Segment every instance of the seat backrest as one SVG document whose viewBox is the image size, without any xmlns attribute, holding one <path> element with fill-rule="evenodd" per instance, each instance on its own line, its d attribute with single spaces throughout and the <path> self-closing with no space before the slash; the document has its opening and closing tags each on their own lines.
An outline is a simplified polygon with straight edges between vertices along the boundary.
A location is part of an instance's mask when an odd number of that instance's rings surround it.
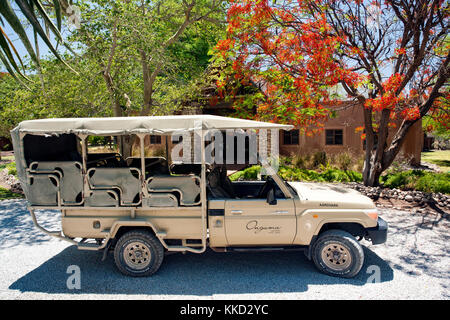
<svg viewBox="0 0 450 320">
<path fill-rule="evenodd" d="M 31 205 L 44 206 L 54 206 L 58 205 L 58 201 L 59 195 L 58 196 L 59 186 L 59 177 L 55 175 L 44 173 L 46 174 L 39 174 L 28 174 L 29 184 L 27 199 Z"/>
<path fill-rule="evenodd" d="M 136 204 L 135 198 L 141 193 L 140 170 L 135 168 L 90 168 L 87 173 L 89 185 L 94 189 L 101 189 L 105 190 L 112 189 L 120 189 L 121 204 L 124 205 Z"/>
<path fill-rule="evenodd" d="M 194 175 L 182 176 L 159 175 L 151 177 L 147 180 L 147 185 L 148 191 L 153 192 L 178 192 L 180 195 L 180 205 L 195 205 L 200 203 L 200 178 Z"/>
<path fill-rule="evenodd" d="M 60 191 L 62 204 L 81 204 L 82 200 L 83 183 L 82 172 L 82 166 L 80 162 L 74 161 L 41 161 L 37 162 L 30 163 L 30 173 L 44 174 L 45 173 L 59 175 Z"/>
<path fill-rule="evenodd" d="M 222 179 L 220 170 L 218 168 L 214 168 L 208 175 L 207 180 L 207 185 L 209 190 L 211 194 L 214 198 L 231 198 L 231 196 L 221 185 L 221 181 Z"/>
</svg>

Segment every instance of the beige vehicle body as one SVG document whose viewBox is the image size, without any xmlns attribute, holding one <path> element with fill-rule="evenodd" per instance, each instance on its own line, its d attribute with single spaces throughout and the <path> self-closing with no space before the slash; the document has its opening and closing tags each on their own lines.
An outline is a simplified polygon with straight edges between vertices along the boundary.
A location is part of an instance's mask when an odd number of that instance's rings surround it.
<svg viewBox="0 0 450 320">
<path fill-rule="evenodd" d="M 105 257 L 111 244 L 129 230 L 146 230 L 156 237 L 166 251 L 202 253 L 209 247 L 216 251 L 280 248 L 303 249 L 311 258 L 311 245 L 322 231 L 332 229 L 341 229 L 361 238 L 370 238 L 375 243 L 382 243 L 386 238 L 385 232 L 380 233 L 376 207 L 371 200 L 355 191 L 329 184 L 286 182 L 275 174 L 271 178 L 273 192 L 261 193 L 268 181 L 243 181 L 231 182 L 235 195 L 231 197 L 225 194 L 213 195 L 213 187 L 210 183 L 211 167 L 204 160 L 204 131 L 211 129 L 224 130 L 238 128 L 244 129 L 269 130 L 290 129 L 290 126 L 215 116 L 170 116 L 160 117 L 66 119 L 35 120 L 22 122 L 11 132 L 19 177 L 29 204 L 29 209 L 35 225 L 44 232 L 77 245 L 79 249 L 103 251 Z M 169 172 L 153 174 L 147 164 L 156 158 L 146 158 L 144 151 L 144 138 L 149 135 L 170 135 L 179 130 L 195 131 L 200 134 L 202 155 L 198 173 L 174 174 Z M 104 136 L 136 135 L 140 142 L 140 156 L 132 159 L 117 159 L 121 155 L 113 155 L 120 165 L 102 165 L 110 161 L 88 153 L 87 139 L 89 135 Z M 43 229 L 38 222 L 38 212 L 42 209 L 55 209 L 61 211 L 62 229 L 57 231 Z"/>
</svg>

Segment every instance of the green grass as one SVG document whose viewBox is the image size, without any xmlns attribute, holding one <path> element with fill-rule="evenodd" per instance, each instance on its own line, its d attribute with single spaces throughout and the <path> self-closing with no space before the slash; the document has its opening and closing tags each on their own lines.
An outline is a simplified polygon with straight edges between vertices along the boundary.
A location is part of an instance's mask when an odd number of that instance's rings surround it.
<svg viewBox="0 0 450 320">
<path fill-rule="evenodd" d="M 10 156 L 3 156 L 2 155 L 1 160 L 6 161 L 12 161 L 14 160 L 14 156 L 12 155 Z"/>
<path fill-rule="evenodd" d="M 10 174 L 16 176 L 17 176 L 17 171 L 15 162 L 8 162 L 10 163 L 6 163 L 0 164 L 0 170 L 7 169 L 9 175 Z"/>
<path fill-rule="evenodd" d="M 0 187 L 0 201 L 2 200 L 13 199 L 22 198 L 24 197 L 20 194 L 14 193 L 2 187 Z"/>
<path fill-rule="evenodd" d="M 0 187 L 0 201 L 3 200 L 10 199 L 23 198 L 23 195 L 12 192 L 2 187 Z M 17 172 L 15 164 L 15 162 L 10 162 L 8 163 L 4 163 L 0 164 L 0 170 L 2 170 L 6 168 L 8 172 L 8 174 L 11 174 L 17 176 Z"/>
<path fill-rule="evenodd" d="M 444 172 L 450 172 L 450 150 L 435 150 L 437 151 L 423 152 L 422 153 L 422 159 L 423 161 L 435 164 Z"/>
</svg>

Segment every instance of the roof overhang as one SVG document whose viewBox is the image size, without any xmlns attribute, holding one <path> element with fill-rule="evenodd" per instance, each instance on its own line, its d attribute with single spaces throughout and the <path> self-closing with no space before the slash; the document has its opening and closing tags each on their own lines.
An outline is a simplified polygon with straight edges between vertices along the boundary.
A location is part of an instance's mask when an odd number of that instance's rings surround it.
<svg viewBox="0 0 450 320">
<path fill-rule="evenodd" d="M 294 126 L 273 123 L 219 116 L 209 115 L 179 115 L 175 116 L 117 117 L 93 118 L 56 118 L 22 121 L 14 130 L 24 134 L 33 134 L 46 135 L 70 133 L 94 135 L 150 134 L 163 135 L 184 131 L 206 130 L 247 129 L 279 129 L 290 130 Z"/>
</svg>

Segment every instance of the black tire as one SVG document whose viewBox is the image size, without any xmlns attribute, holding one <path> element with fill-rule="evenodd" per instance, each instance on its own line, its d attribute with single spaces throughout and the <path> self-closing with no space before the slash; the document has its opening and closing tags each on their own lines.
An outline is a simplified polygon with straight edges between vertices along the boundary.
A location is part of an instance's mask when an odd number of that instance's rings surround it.
<svg viewBox="0 0 450 320">
<path fill-rule="evenodd" d="M 115 263 L 120 272 L 128 276 L 139 277 L 149 276 L 155 273 L 161 265 L 164 257 L 164 249 L 161 243 L 154 235 L 147 231 L 141 230 L 136 230 L 134 231 L 130 231 L 122 235 L 116 243 L 114 251 L 114 257 Z"/>
<path fill-rule="evenodd" d="M 329 275 L 338 277 L 351 278 L 357 275 L 363 266 L 364 260 L 364 254 L 362 246 L 359 243 L 354 236 L 347 232 L 340 230 L 328 230 L 320 235 L 313 245 L 312 250 L 312 258 L 317 268 L 322 272 Z"/>
</svg>

